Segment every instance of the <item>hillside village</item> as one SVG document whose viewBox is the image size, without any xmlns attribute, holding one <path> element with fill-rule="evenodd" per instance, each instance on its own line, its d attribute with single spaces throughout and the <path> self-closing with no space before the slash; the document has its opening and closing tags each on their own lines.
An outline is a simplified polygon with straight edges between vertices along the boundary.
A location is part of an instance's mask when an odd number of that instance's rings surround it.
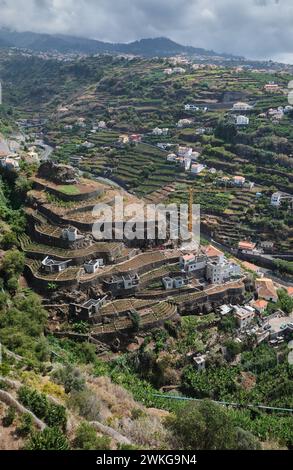
<svg viewBox="0 0 293 470">
<path fill-rule="evenodd" d="M 38 72 L 41 93 L 34 93 L 33 86 L 15 72 L 14 58 L 5 57 L 0 63 L 0 73 L 6 105 L 0 106 L 1 237 L 0 241 L 4 296 L 3 311 L 27 293 L 35 295 L 47 319 L 40 334 L 46 341 L 45 356 L 49 371 L 41 371 L 40 345 L 32 343 L 31 359 L 35 373 L 57 386 L 63 405 L 67 393 L 63 379 L 54 379 L 55 363 L 61 367 L 80 355 L 77 363 L 93 389 L 106 396 L 99 415 L 101 435 L 110 435 L 112 449 L 122 444 L 159 448 L 161 444 L 148 430 L 145 442 L 130 429 L 130 423 L 152 422 L 152 413 L 158 413 L 154 421 L 168 443 L 163 417 L 174 411 L 164 398 L 164 393 L 231 402 L 292 409 L 292 368 L 287 360 L 288 348 L 293 337 L 293 191 L 292 187 L 293 109 L 286 98 L 292 71 L 252 66 L 196 62 L 184 56 L 151 59 L 102 55 L 76 58 L 76 69 L 66 62 L 50 57 L 22 55 L 17 59 L 23 68 L 31 62 Z M 187 249 L 182 240 L 161 239 L 157 233 L 152 239 L 132 240 L 115 236 L 114 225 L 103 239 L 96 239 L 92 230 L 95 219 L 93 211 L 96 204 L 114 205 L 115 196 L 122 196 L 125 203 L 201 204 L 201 238 L 198 246 Z M 233 417 L 255 435 L 263 446 L 291 448 L 293 436 L 290 419 L 280 411 L 270 418 L 256 408 L 242 413 L 237 408 Z M 11 353 L 25 359 L 24 346 L 14 330 L 0 318 L 0 339 L 7 351 L 5 360 L 12 373 L 0 378 L 12 391 L 20 388 L 8 382 L 16 379 Z M 137 410 L 130 416 L 114 411 L 108 393 L 122 394 L 121 386 L 134 396 L 122 398 Z M 33 388 L 33 374 L 28 373 L 26 384 Z M 29 409 L 29 400 L 18 395 L 19 401 Z M 75 410 L 70 410 L 72 420 L 79 421 Z M 128 220 L 123 214 L 120 221 L 124 227 Z M 119 433 L 113 435 L 106 426 Z M 278 373 L 281 384 L 275 383 Z"/>
</svg>

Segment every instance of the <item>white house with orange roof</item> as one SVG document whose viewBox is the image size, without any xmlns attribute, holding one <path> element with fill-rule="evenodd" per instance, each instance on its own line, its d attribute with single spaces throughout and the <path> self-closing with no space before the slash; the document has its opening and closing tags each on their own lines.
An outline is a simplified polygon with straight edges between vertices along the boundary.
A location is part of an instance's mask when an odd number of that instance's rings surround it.
<svg viewBox="0 0 293 470">
<path fill-rule="evenodd" d="M 279 91 L 280 88 L 279 85 L 273 82 L 270 82 L 264 86 L 264 90 L 267 92 L 273 93 L 274 92 Z"/>
<path fill-rule="evenodd" d="M 256 243 L 254 243 L 250 241 L 243 240 L 238 243 L 238 249 L 244 253 L 246 253 L 254 251 L 256 248 Z"/>
<path fill-rule="evenodd" d="M 182 255 L 180 258 L 179 262 L 181 269 L 189 273 L 197 271 L 199 271 L 206 268 L 207 261 L 206 256 L 200 255 L 196 255 L 193 253 L 187 253 L 189 254 Z"/>
<path fill-rule="evenodd" d="M 192 164 L 191 167 L 191 173 L 197 175 L 201 173 L 206 167 L 205 165 L 198 163 L 194 164 Z"/>
<path fill-rule="evenodd" d="M 235 316 L 238 327 L 241 329 L 248 327 L 249 325 L 253 320 L 255 316 L 255 311 L 253 307 L 249 306 L 243 306 L 245 307 L 239 306 L 234 306 L 234 316 Z"/>
<path fill-rule="evenodd" d="M 203 247 L 202 251 L 209 259 L 209 260 L 221 262 L 224 261 L 224 253 L 215 247 L 211 245 L 206 246 L 208 247 Z"/>
<path fill-rule="evenodd" d="M 239 264 L 233 261 L 226 259 L 223 252 L 211 245 L 202 248 L 198 254 L 192 253 L 183 254 L 180 258 L 179 263 L 181 270 L 187 273 L 193 273 L 198 276 L 196 277 L 205 278 L 210 282 L 214 284 L 228 281 L 234 277 L 239 277 L 241 274 L 241 268 Z"/>
<path fill-rule="evenodd" d="M 208 258 L 206 270 L 206 276 L 207 280 L 214 284 L 225 282 L 229 280 L 233 277 L 237 277 L 241 275 L 241 268 L 239 264 L 233 261 L 226 259 L 223 252 L 211 245 L 210 245 L 202 249 Z"/>
<path fill-rule="evenodd" d="M 237 176 L 239 175 L 232 177 L 232 181 L 234 182 L 235 186 L 237 186 L 242 187 L 244 184 L 246 180 L 245 177 L 241 176 Z"/>
</svg>

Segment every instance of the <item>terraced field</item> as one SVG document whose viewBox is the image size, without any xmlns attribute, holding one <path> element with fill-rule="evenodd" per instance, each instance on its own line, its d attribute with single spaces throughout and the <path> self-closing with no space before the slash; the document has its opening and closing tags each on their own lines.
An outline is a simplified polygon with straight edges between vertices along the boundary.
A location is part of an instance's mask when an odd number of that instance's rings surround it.
<svg viewBox="0 0 293 470">
<path fill-rule="evenodd" d="M 146 307 L 136 311 L 139 316 L 139 320 L 140 328 L 147 328 L 150 324 L 150 326 L 159 322 L 163 322 L 173 317 L 177 314 L 177 310 L 175 305 L 171 303 L 167 302 L 160 302 L 153 306 Z M 95 326 L 91 331 L 91 335 L 94 337 L 98 337 L 101 335 L 116 333 L 122 332 L 124 330 L 133 328 L 133 323 L 131 318 L 126 317 L 124 318 L 118 318 L 114 320 L 107 324 L 99 325 Z"/>
<path fill-rule="evenodd" d="M 55 246 L 50 246 L 37 243 L 32 241 L 30 237 L 26 235 L 22 235 L 19 239 L 23 251 L 31 255 L 33 254 L 40 255 L 44 257 L 48 255 L 58 259 L 63 260 L 85 257 L 93 255 L 96 253 L 101 253 L 110 254 L 114 250 L 120 247 L 120 243 L 112 243 L 100 242 L 94 243 L 86 248 L 75 250 L 70 249 L 66 250 Z"/>
</svg>

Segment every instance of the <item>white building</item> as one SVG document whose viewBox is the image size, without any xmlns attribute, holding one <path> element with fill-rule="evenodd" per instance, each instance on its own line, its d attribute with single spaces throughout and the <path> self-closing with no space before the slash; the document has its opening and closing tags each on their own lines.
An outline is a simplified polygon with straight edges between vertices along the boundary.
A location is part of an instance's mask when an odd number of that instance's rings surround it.
<svg viewBox="0 0 293 470">
<path fill-rule="evenodd" d="M 291 204 L 293 203 L 293 196 L 289 194 L 280 192 L 275 192 L 271 197 L 271 205 L 276 207 L 280 207 L 283 201 L 287 201 L 286 200 Z"/>
<path fill-rule="evenodd" d="M 239 126 L 245 126 L 249 125 L 250 120 L 249 119 L 248 117 L 241 115 L 240 115 L 236 117 L 236 125 Z"/>
<path fill-rule="evenodd" d="M 245 177 L 236 175 L 236 176 L 233 177 L 232 180 L 235 186 L 237 186 L 242 187 L 245 183 L 246 179 Z"/>
<path fill-rule="evenodd" d="M 98 128 L 101 129 L 106 129 L 107 127 L 107 125 L 105 121 L 102 120 L 98 122 Z"/>
<path fill-rule="evenodd" d="M 186 104 L 184 107 L 185 110 L 188 111 L 192 110 L 195 111 L 199 111 L 200 108 L 197 106 L 193 104 Z"/>
<path fill-rule="evenodd" d="M 168 128 L 161 128 L 157 127 L 153 129 L 152 134 L 157 136 L 166 135 L 168 134 L 169 130 Z"/>
<path fill-rule="evenodd" d="M 184 167 L 185 171 L 189 171 L 191 167 L 191 158 L 188 158 L 188 157 L 184 159 Z"/>
<path fill-rule="evenodd" d="M 246 328 L 253 320 L 255 316 L 255 310 L 253 307 L 249 306 L 242 307 L 238 306 L 234 306 L 234 315 L 236 319 L 238 327 L 241 329 Z"/>
<path fill-rule="evenodd" d="M 230 278 L 240 276 L 241 274 L 241 269 L 239 265 L 228 260 L 224 259 L 224 261 L 220 262 L 212 261 L 208 261 L 206 271 L 206 276 L 207 280 L 213 284 L 217 284 L 227 282 Z"/>
<path fill-rule="evenodd" d="M 175 73 L 182 74 L 186 72 L 186 70 L 184 68 L 180 67 L 174 67 L 173 69 L 173 73 Z"/>
<path fill-rule="evenodd" d="M 73 227 L 69 227 L 62 230 L 62 237 L 72 243 L 80 239 L 84 238 L 84 236 L 80 234 L 78 234 L 78 232 L 77 228 Z"/>
<path fill-rule="evenodd" d="M 86 147 L 84 148 L 90 149 L 94 147 L 95 145 L 93 143 L 86 141 L 84 142 L 79 146 L 84 147 Z"/>
<path fill-rule="evenodd" d="M 172 68 L 168 68 L 164 69 L 164 71 L 163 72 L 168 75 L 177 74 L 182 74 L 186 72 L 186 70 L 184 68 L 180 67 L 176 67 Z"/>
<path fill-rule="evenodd" d="M 167 161 L 172 162 L 176 162 L 177 160 L 177 155 L 175 153 L 171 153 L 167 155 Z"/>
<path fill-rule="evenodd" d="M 252 106 L 247 103 L 243 102 L 238 102 L 233 105 L 233 110 L 236 111 L 248 111 L 252 109 Z"/>
<path fill-rule="evenodd" d="M 278 91 L 279 89 L 279 85 L 274 83 L 275 82 L 270 82 L 264 86 L 265 91 L 272 93 Z"/>
<path fill-rule="evenodd" d="M 289 112 L 293 111 L 293 106 L 289 105 L 287 105 L 286 107 L 285 105 L 284 112 L 287 113 L 291 113 Z"/>
<path fill-rule="evenodd" d="M 190 119 L 180 119 L 177 123 L 177 127 L 179 128 L 188 127 L 192 125 L 193 123 L 194 122 Z"/>
<path fill-rule="evenodd" d="M 100 267 L 104 266 L 104 262 L 103 259 L 94 259 L 84 263 L 84 268 L 86 272 L 86 273 L 91 274 L 96 272 Z"/>
<path fill-rule="evenodd" d="M 193 357 L 193 360 L 195 364 L 198 371 L 202 371 L 205 370 L 206 366 L 206 360 L 205 356 L 201 355 L 199 356 Z"/>
<path fill-rule="evenodd" d="M 9 171 L 18 171 L 20 167 L 19 163 L 20 157 L 17 155 L 7 155 L 9 156 L 0 159 L 0 166 L 5 169 Z"/>
<path fill-rule="evenodd" d="M 184 255 L 183 254 L 180 258 L 179 263 L 181 269 L 188 273 L 190 273 L 201 270 L 206 268 L 207 263 L 207 259 L 206 256 L 202 255 L 201 256 L 197 256 L 192 253 Z"/>
<path fill-rule="evenodd" d="M 60 261 L 54 260 L 48 256 L 43 259 L 43 260 L 41 264 L 43 270 L 47 273 L 61 272 L 65 270 L 69 265 L 72 260 Z"/>
<path fill-rule="evenodd" d="M 205 165 L 201 164 L 192 164 L 191 169 L 191 173 L 198 175 L 199 174 L 205 169 Z"/>
<path fill-rule="evenodd" d="M 162 282 L 166 290 L 174 289 L 178 289 L 183 287 L 187 284 L 188 280 L 181 276 L 179 276 L 172 278 L 168 276 L 162 278 Z"/>
<path fill-rule="evenodd" d="M 193 151 L 194 150 L 190 147 L 183 146 L 179 146 L 177 153 L 179 157 L 191 158 Z"/>
</svg>

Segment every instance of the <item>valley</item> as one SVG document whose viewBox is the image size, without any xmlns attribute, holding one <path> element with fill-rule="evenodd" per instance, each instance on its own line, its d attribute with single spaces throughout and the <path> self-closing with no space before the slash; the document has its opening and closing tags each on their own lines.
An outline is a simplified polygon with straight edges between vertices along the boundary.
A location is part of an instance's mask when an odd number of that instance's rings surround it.
<svg viewBox="0 0 293 470">
<path fill-rule="evenodd" d="M 293 67 L 272 63 L 251 63 L 234 58 L 219 59 L 212 54 L 204 59 L 186 55 L 184 51 L 151 57 L 124 53 L 55 57 L 53 53 L 3 48 L 0 52 L 0 72 L 3 102 L 0 106 L 0 206 L 1 210 L 0 241 L 1 255 L 0 338 L 3 349 L 3 362 L 0 366 L 0 416 L 9 423 L 16 447 L 42 448 L 40 433 L 44 433 L 48 447 L 52 439 L 61 449 L 189 449 L 193 445 L 178 439 L 180 419 L 191 411 L 179 397 L 200 400 L 195 412 L 204 420 L 210 419 L 210 411 L 228 422 L 232 439 L 216 444 L 222 449 L 292 448 L 292 364 L 287 361 L 293 330 L 293 172 L 293 108 L 288 101 L 288 84 L 293 78 Z M 153 220 L 155 231 L 150 238 L 143 222 L 141 239 L 128 239 L 124 230 L 132 214 L 119 213 L 120 234 L 112 219 L 99 239 L 93 230 L 97 204 L 113 208 L 118 196 L 128 205 L 167 204 L 185 204 L 190 213 L 193 204 L 201 205 L 200 239 L 197 245 L 187 249 L 182 238 L 171 239 L 171 222 L 167 219 L 167 235 L 161 238 L 157 219 Z M 24 426 L 22 414 L 13 415 L 12 401 L 33 420 L 22 435 L 17 429 Z M 218 402 L 236 403 L 236 407 L 219 407 Z M 274 408 L 271 414 L 260 406 Z M 205 449 L 206 443 L 198 440 L 198 445 Z M 42 411 L 36 404 L 45 401 Z"/>
</svg>

